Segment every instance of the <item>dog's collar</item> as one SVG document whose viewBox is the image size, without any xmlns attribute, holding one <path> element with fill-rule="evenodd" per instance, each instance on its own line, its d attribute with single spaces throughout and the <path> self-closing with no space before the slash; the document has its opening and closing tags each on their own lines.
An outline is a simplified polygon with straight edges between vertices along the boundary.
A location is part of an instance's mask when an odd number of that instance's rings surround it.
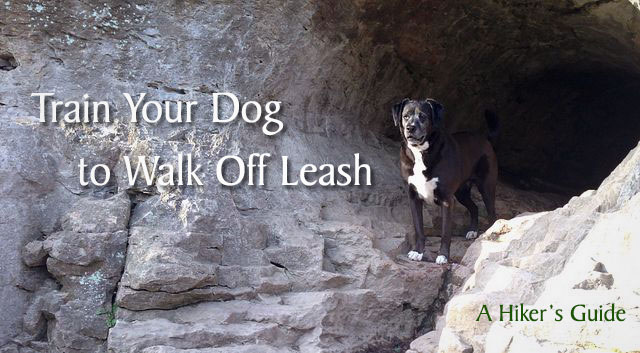
<svg viewBox="0 0 640 353">
<path fill-rule="evenodd" d="M 416 145 L 410 144 L 406 145 L 410 148 L 413 149 L 417 149 L 422 152 L 428 150 L 429 146 L 430 146 L 428 141 L 426 140 L 426 136 L 425 138 L 421 143 Z"/>
</svg>

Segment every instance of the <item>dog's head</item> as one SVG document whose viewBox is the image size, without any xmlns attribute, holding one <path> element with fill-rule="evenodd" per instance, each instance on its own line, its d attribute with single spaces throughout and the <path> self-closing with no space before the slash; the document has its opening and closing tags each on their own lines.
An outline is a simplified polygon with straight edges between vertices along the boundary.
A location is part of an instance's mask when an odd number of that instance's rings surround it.
<svg viewBox="0 0 640 353">
<path fill-rule="evenodd" d="M 422 145 L 426 142 L 427 138 L 442 127 L 442 123 L 444 110 L 443 105 L 433 99 L 417 100 L 412 100 L 405 98 L 400 102 L 395 104 L 392 108 L 392 114 L 395 125 L 399 127 L 401 133 L 404 139 L 409 145 L 418 146 Z"/>
</svg>

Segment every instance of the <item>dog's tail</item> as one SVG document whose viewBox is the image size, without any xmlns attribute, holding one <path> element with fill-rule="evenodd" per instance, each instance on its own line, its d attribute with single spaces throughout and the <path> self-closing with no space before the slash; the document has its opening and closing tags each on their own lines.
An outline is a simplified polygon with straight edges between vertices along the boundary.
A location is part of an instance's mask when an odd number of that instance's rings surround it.
<svg viewBox="0 0 640 353">
<path fill-rule="evenodd" d="M 488 126 L 489 132 L 487 137 L 491 144 L 495 146 L 495 143 L 499 134 L 499 120 L 496 114 L 492 111 L 487 109 L 485 112 L 485 119 Z"/>
</svg>

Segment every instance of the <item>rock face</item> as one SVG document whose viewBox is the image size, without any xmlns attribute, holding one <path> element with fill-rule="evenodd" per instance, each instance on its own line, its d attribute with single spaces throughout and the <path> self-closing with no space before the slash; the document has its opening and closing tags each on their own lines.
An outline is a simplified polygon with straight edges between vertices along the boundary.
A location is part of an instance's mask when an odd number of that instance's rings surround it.
<svg viewBox="0 0 640 353">
<path fill-rule="evenodd" d="M 80 199 L 62 219 L 62 230 L 52 233 L 43 240 L 35 240 L 25 245 L 23 259 L 28 266 L 39 266 L 46 262 L 46 268 L 56 281 L 46 280 L 43 286 L 38 289 L 39 293 L 26 312 L 24 320 L 24 330 L 28 335 L 22 344 L 33 347 L 33 341 L 46 337 L 49 352 L 102 352 L 107 350 L 105 342 L 109 330 L 115 323 L 115 307 L 112 303 L 116 286 L 120 279 L 124 264 L 128 232 L 127 228 L 130 210 L 130 203 L 127 195 L 122 193 L 105 200 Z"/>
<path fill-rule="evenodd" d="M 572 199 L 563 207 L 553 211 L 520 216 L 509 221 L 500 220 L 470 247 L 453 277 L 466 277 L 468 273 L 472 273 L 464 283 L 458 281 L 457 292 L 451 299 L 437 325 L 438 329 L 414 341 L 409 352 L 517 352 L 529 351 L 544 352 L 560 351 L 573 352 L 597 351 L 608 352 L 612 351 L 631 352 L 640 350 L 640 344 L 634 334 L 640 329 L 640 312 L 637 307 L 640 284 L 637 274 L 640 268 L 634 256 L 640 249 L 640 242 L 633 235 L 640 219 L 640 147 L 636 147 L 596 191 L 589 191 Z M 519 305 L 523 303 L 526 308 L 548 309 L 552 306 L 562 310 L 562 323 L 554 322 L 557 317 L 551 309 L 543 322 L 528 322 L 509 320 L 500 321 L 500 305 Z M 612 302 L 616 307 L 625 309 L 624 322 L 585 321 L 587 310 L 608 309 Z M 483 305 L 486 305 L 493 321 L 484 316 L 476 322 Z M 571 320 L 572 307 L 581 304 L 585 307 L 577 307 Z"/>
<path fill-rule="evenodd" d="M 407 339 L 417 330 L 438 295 L 445 270 L 432 264 L 414 264 L 403 261 L 398 263 L 374 245 L 377 234 L 369 227 L 307 216 L 302 224 L 270 224 L 266 230 L 254 230 L 245 249 L 238 244 L 237 235 L 225 229 L 211 228 L 209 232 L 161 229 L 132 218 L 126 268 L 118 292 L 118 323 L 110 332 L 109 347 L 113 352 L 147 351 L 167 351 L 171 348 L 194 349 L 209 347 L 226 347 L 230 349 L 249 349 L 241 345 L 256 344 L 254 349 L 295 350 L 309 351 L 322 350 L 340 352 L 362 348 L 384 341 L 385 337 Z M 251 226 L 221 223 L 221 227 L 240 229 Z M 260 232 L 279 232 L 260 240 Z M 376 328 L 367 323 L 371 321 L 386 323 Z M 401 238 L 394 246 L 402 246 Z"/>
<path fill-rule="evenodd" d="M 556 166 L 574 189 L 604 176 L 637 138 L 631 109 L 637 102 L 639 16 L 635 7 L 627 1 L 507 2 L 483 1 L 325 1 L 103 2 L 7 0 L 0 3 L 0 217 L 1 257 L 0 350 L 11 352 L 130 352 L 343 352 L 396 349 L 430 327 L 448 289 L 446 267 L 406 262 L 406 235 L 411 229 L 403 183 L 397 169 L 398 136 L 389 116 L 389 104 L 405 96 L 436 96 L 446 105 L 449 128 L 484 128 L 480 111 L 494 108 L 505 124 L 498 151 L 505 171 L 526 188 L 534 178 L 557 185 L 559 176 L 549 172 Z M 336 188 L 281 187 L 279 156 L 290 156 L 290 171 L 309 163 L 352 163 L 355 152 L 372 168 L 373 186 Z M 166 187 L 128 182 L 123 158 L 158 156 L 162 162 L 176 164 L 178 153 L 191 154 L 204 175 L 202 187 Z M 243 102 L 281 100 L 284 131 L 270 138 L 261 133 L 261 123 L 211 123 L 211 94 L 215 92 L 232 92 Z M 107 101 L 113 113 L 111 124 L 38 123 L 39 107 L 33 92 L 53 92 L 56 100 Z M 133 122 L 123 93 L 147 93 L 147 99 L 170 102 L 198 100 L 191 124 Z M 256 152 L 273 154 L 264 186 L 222 187 L 215 178 L 216 163 L 226 154 L 245 158 Z M 557 196 L 520 190 L 501 184 L 497 205 L 500 218 L 552 209 L 560 204 Z M 570 86 L 551 92 L 553 72 L 568 67 L 573 79 L 602 68 L 594 89 L 574 95 Z M 82 186 L 78 179 L 80 158 L 88 165 L 105 164 L 113 171 L 105 186 Z M 615 289 L 617 277 L 597 270 L 572 285 Z M 427 208 L 428 247 L 437 249 L 439 218 Z M 585 169 L 576 168 L 597 157 L 590 148 L 605 145 L 603 161 Z M 454 233 L 464 235 L 466 216 L 458 206 Z M 462 282 L 470 268 L 453 265 L 452 283 Z M 469 243 L 456 239 L 452 259 L 461 260 Z M 573 146 L 585 146 L 585 154 L 565 154 Z M 594 100 L 595 92 L 618 103 Z M 568 156 L 564 164 L 556 155 Z"/>
</svg>

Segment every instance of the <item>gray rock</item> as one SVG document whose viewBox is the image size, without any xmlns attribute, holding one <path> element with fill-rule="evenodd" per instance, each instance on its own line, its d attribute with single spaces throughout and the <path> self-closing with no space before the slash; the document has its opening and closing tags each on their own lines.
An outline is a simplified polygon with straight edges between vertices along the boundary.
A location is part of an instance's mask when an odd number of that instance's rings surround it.
<svg viewBox="0 0 640 353">
<path fill-rule="evenodd" d="M 119 288 L 117 295 L 117 302 L 119 306 L 133 310 L 166 309 L 174 309 L 188 304 L 206 301 L 226 301 L 236 299 L 253 299 L 257 297 L 255 289 L 247 287 L 242 287 L 230 289 L 226 287 L 218 286 L 211 286 L 203 288 L 196 288 L 180 292 L 174 293 L 159 291 L 149 291 L 132 289 L 129 287 L 123 286 Z"/>
<path fill-rule="evenodd" d="M 179 349 L 169 346 L 154 346 L 143 349 L 141 352 L 146 353 L 250 353 L 254 352 L 269 353 L 294 353 L 296 350 L 284 348 L 279 348 L 277 349 L 267 345 L 251 344 L 236 346 L 230 346 L 222 348 L 213 348 L 191 349 Z"/>
<path fill-rule="evenodd" d="M 61 223 L 63 229 L 69 231 L 80 233 L 100 233 L 113 232 L 128 229 L 130 210 L 130 202 L 126 193 L 123 192 L 106 200 L 98 199 L 84 198 L 79 200 L 72 207 L 62 218 Z"/>
<path fill-rule="evenodd" d="M 217 268 L 221 258 L 219 250 L 222 245 L 222 239 L 219 235 L 185 232 L 163 231 L 159 229 L 142 227 L 132 227 L 129 239 L 129 244 L 127 257 L 129 258 L 122 281 L 122 285 L 135 290 L 156 292 L 177 293 L 199 288 L 203 288 L 216 285 L 218 281 Z"/>
<path fill-rule="evenodd" d="M 47 253 L 44 248 L 42 241 L 32 241 L 24 246 L 22 253 L 22 258 L 24 262 L 27 266 L 34 267 L 41 266 L 45 265 Z"/>
<path fill-rule="evenodd" d="M 48 236 L 43 243 L 43 248 L 47 253 L 49 257 L 48 263 L 53 259 L 57 263 L 86 267 L 108 258 L 114 257 L 124 259 L 124 247 L 121 245 L 126 244 L 127 235 L 127 231 L 119 231 L 111 233 L 78 233 L 70 231 L 61 231 Z M 53 270 L 49 268 L 50 273 Z"/>
<path fill-rule="evenodd" d="M 24 251 L 32 264 L 37 262 L 33 259 L 46 257 L 46 269 L 62 285 L 61 289 L 51 284 L 40 289 L 25 314 L 23 321 L 24 329 L 36 339 L 40 337 L 46 326 L 46 334 L 49 352 L 99 352 L 106 351 L 106 341 L 109 329 L 115 322 L 115 308 L 112 304 L 114 292 L 119 281 L 124 265 L 128 234 L 126 224 L 122 224 L 122 219 L 128 219 L 129 208 L 127 196 L 120 195 L 107 200 L 104 209 L 98 208 L 94 200 L 79 200 L 62 219 L 64 227 L 74 229 L 56 232 L 46 237 L 44 241 L 28 243 Z M 96 219 L 103 221 L 97 228 L 86 226 Z M 92 230 L 112 230 L 109 232 L 89 232 Z M 90 206 L 92 211 L 81 211 Z M 44 251 L 44 257 L 39 252 Z"/>
<path fill-rule="evenodd" d="M 0 350 L 1 353 L 20 353 L 20 352 L 17 345 L 15 344 L 10 344 L 3 346 Z"/>
<path fill-rule="evenodd" d="M 574 285 L 573 289 L 586 289 L 584 290 L 596 289 L 600 287 L 603 287 L 610 290 L 614 283 L 614 279 L 612 275 L 608 273 L 602 273 L 593 271 L 589 273 L 588 277 L 578 284 Z"/>
</svg>

